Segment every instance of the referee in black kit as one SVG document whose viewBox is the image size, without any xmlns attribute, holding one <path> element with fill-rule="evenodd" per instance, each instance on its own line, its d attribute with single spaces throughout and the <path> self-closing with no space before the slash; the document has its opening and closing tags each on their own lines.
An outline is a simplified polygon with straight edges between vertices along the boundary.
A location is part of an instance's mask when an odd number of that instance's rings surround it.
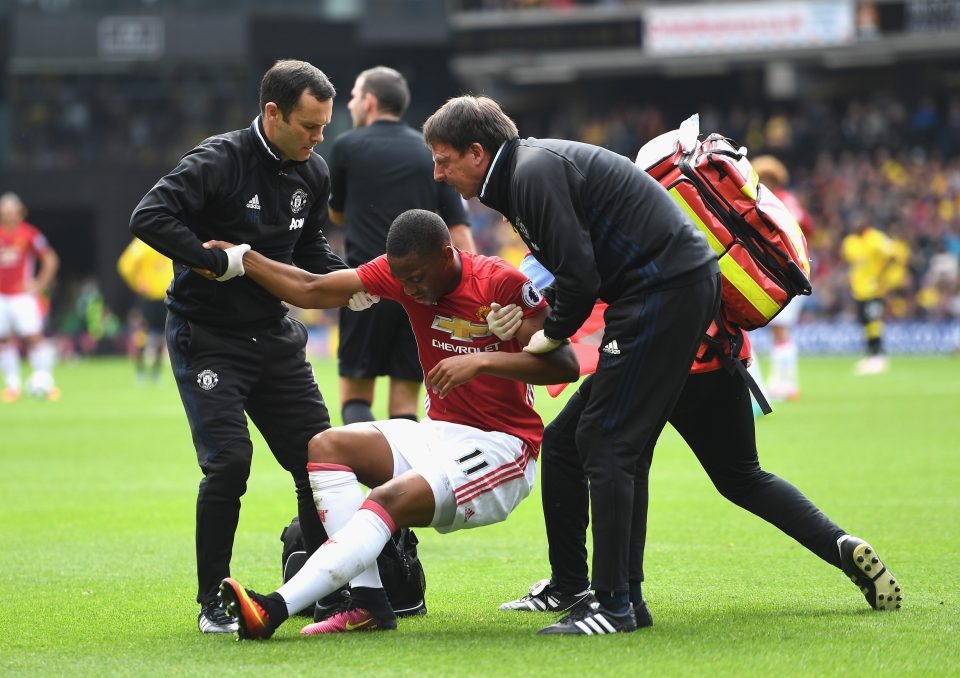
<svg viewBox="0 0 960 678">
<path fill-rule="evenodd" d="M 257 284 L 242 277 L 242 258 L 201 247 L 204 240 L 221 239 L 249 243 L 265 256 L 321 274 L 347 267 L 330 249 L 321 231 L 331 185 L 325 161 L 312 151 L 330 122 L 335 89 L 323 72 L 305 61 L 280 60 L 264 74 L 260 89 L 260 114 L 248 128 L 211 137 L 186 154 L 176 168 L 148 192 L 132 214 L 130 227 L 133 234 L 174 261 L 174 277 L 167 295 L 168 314 L 166 337 L 172 365 L 203 475 L 199 488 L 196 518 L 199 624 L 202 633 L 233 633 L 237 626 L 217 603 L 218 584 L 228 576 L 234 538 L 253 453 L 245 412 L 260 430 L 277 460 L 295 479 L 299 517 L 310 552 L 326 538 L 314 505 L 306 471 L 309 438 L 330 426 L 328 412 L 304 353 L 307 335 L 303 325 L 287 316 L 287 308 Z M 207 279 L 190 269 L 212 271 L 224 284 Z"/>
<path fill-rule="evenodd" d="M 452 187 L 433 181 L 433 161 L 420 133 L 400 120 L 411 101 L 408 84 L 401 72 L 381 65 L 358 74 L 348 104 L 354 128 L 332 141 L 328 155 L 331 177 L 330 220 L 345 227 L 347 264 L 353 269 L 385 253 L 386 234 L 395 218 L 411 208 L 425 209 L 437 213 L 448 226 L 453 244 L 459 249 L 476 252 L 462 200 Z M 415 341 L 406 313 L 398 303 L 384 300 L 363 314 L 341 310 L 338 354 L 342 419 L 345 424 L 373 420 L 372 407 L 377 376 L 389 376 L 388 417 L 417 419 L 423 376 Z"/>
</svg>

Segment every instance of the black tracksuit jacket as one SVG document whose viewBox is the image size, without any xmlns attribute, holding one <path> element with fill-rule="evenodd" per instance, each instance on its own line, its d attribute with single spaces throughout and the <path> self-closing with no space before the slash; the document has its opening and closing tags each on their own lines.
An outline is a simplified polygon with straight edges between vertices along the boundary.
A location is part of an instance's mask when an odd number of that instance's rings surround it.
<svg viewBox="0 0 960 678">
<path fill-rule="evenodd" d="M 173 313 L 206 325 L 238 329 L 269 326 L 288 312 L 284 304 L 250 279 L 239 277 L 223 283 L 206 279 L 190 269 L 208 269 L 219 275 L 226 271 L 227 257 L 220 249 L 205 250 L 201 243 L 213 239 L 248 245 L 269 258 L 319 273 L 346 268 L 342 260 L 332 252 L 321 230 L 326 220 L 331 181 L 326 163 L 316 152 L 305 162 L 281 163 L 279 151 L 266 138 L 259 116 L 248 128 L 208 138 L 184 156 L 176 168 L 162 179 L 145 195 L 131 216 L 130 228 L 134 235 L 174 261 L 174 276 L 165 302 Z"/>
<path fill-rule="evenodd" d="M 613 305 L 621 298 L 670 285 L 671 281 L 689 283 L 716 273 L 715 256 L 703 235 L 659 184 L 625 157 L 603 148 L 581 143 L 555 139 L 515 138 L 502 146 L 488 170 L 478 199 L 507 217 L 536 258 L 555 275 L 556 299 L 544 326 L 544 335 L 559 340 L 573 335 L 590 314 L 597 298 Z"/>
</svg>

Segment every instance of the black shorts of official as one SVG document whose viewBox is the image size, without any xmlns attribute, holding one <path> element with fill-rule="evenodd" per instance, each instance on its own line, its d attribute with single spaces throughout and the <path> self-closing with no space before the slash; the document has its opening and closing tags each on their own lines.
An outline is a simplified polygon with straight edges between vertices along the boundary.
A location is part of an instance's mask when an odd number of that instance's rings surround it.
<svg viewBox="0 0 960 678">
<path fill-rule="evenodd" d="M 424 379 L 418 355 L 417 346 L 406 312 L 399 303 L 384 299 L 367 310 L 358 313 L 342 307 L 340 314 L 338 357 L 340 377 L 357 379 L 371 379 L 382 376 L 418 382 Z"/>
<path fill-rule="evenodd" d="M 155 300 L 141 299 L 138 304 L 137 307 L 144 320 L 148 332 L 152 334 L 164 332 L 167 312 L 166 306 L 163 300 Z"/>
<path fill-rule="evenodd" d="M 872 322 L 883 319 L 885 305 L 883 298 L 874 298 L 857 302 L 858 319 L 861 324 L 865 326 Z"/>
<path fill-rule="evenodd" d="M 285 316 L 268 329 L 242 332 L 205 326 L 169 312 L 167 324 L 167 342 L 173 370 L 191 429 L 199 463 L 203 469 L 227 449 L 238 446 L 250 447 L 246 413 L 258 428 L 278 461 L 287 470 L 299 474 L 304 471 L 307 459 L 307 444 L 314 435 L 330 427 L 328 412 L 305 354 L 307 331 L 299 321 Z"/>
</svg>

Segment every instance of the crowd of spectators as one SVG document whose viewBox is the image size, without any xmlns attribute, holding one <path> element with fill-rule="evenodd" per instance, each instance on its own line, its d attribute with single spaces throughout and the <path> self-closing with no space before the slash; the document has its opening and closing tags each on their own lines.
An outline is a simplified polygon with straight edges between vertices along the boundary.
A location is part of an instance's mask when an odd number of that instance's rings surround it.
<svg viewBox="0 0 960 678">
<path fill-rule="evenodd" d="M 7 166 L 16 169 L 64 169 L 94 165 L 148 168 L 173 166 L 184 151 L 215 131 L 245 127 L 257 111 L 239 102 L 249 102 L 247 93 L 251 87 L 244 76 L 222 68 L 209 72 L 192 67 L 181 72 L 158 74 L 124 73 L 109 75 L 56 74 L 10 77 L 6 85 L 10 125 Z"/>
<path fill-rule="evenodd" d="M 887 232 L 897 243 L 897 259 L 889 292 L 888 314 L 893 318 L 913 318 L 933 320 L 960 319 L 960 97 L 939 101 L 924 96 L 911 105 L 884 94 L 868 100 L 855 99 L 836 106 L 815 102 L 803 104 L 788 112 L 733 106 L 726 110 L 707 105 L 699 108 L 701 131 L 719 132 L 748 148 L 748 157 L 770 152 L 785 162 L 791 171 L 790 187 L 810 213 L 817 228 L 809 237 L 814 269 L 814 295 L 806 307 L 806 317 L 851 318 L 855 315 L 839 246 L 844 236 L 866 223 Z M 678 126 L 693 110 L 671 114 L 656 106 L 617 106 L 597 114 L 568 109 L 553 113 L 538 133 L 531 131 L 534 121 L 520 122 L 524 134 L 575 139 L 610 148 L 632 158 L 644 142 Z"/>
<path fill-rule="evenodd" d="M 809 308 L 812 313 L 830 317 L 852 313 L 839 245 L 842 237 L 864 225 L 872 225 L 885 231 L 895 242 L 896 259 L 888 286 L 888 314 L 895 318 L 919 318 L 933 320 L 960 319 L 960 156 L 946 157 L 920 149 L 893 151 L 880 147 L 873 151 L 851 151 L 833 154 L 822 153 L 813 166 L 796 171 L 795 191 L 811 213 L 818 227 L 810 238 L 814 266 L 816 294 Z"/>
<path fill-rule="evenodd" d="M 697 106 L 703 132 L 718 131 L 747 147 L 751 155 L 769 152 L 783 160 L 791 172 L 791 187 L 819 225 L 810 238 L 815 270 L 815 296 L 807 306 L 809 317 L 849 317 L 853 312 L 839 251 L 842 237 L 865 221 L 891 234 L 906 254 L 900 288 L 893 291 L 889 311 L 894 317 L 960 318 L 960 97 L 917 97 L 914 102 L 877 92 L 869 98 L 832 102 L 808 101 L 789 108 L 706 105 Z M 210 133 L 247 126 L 255 113 L 246 103 L 251 85 L 240 72 L 192 68 L 165 76 L 128 73 L 112 75 L 36 75 L 10 78 L 5 89 L 10 127 L 5 165 L 13 169 L 55 170 L 102 165 L 164 169 L 174 165 L 182 152 Z M 516 114 L 523 135 L 577 139 L 609 148 L 632 158 L 644 142 L 678 125 L 692 110 L 668 110 L 659 106 L 620 104 L 605 107 L 599 102 L 592 108 L 574 104 Z M 500 253 L 516 261 L 523 253 L 509 226 L 474 201 L 470 208 L 476 241 L 482 251 Z"/>
</svg>

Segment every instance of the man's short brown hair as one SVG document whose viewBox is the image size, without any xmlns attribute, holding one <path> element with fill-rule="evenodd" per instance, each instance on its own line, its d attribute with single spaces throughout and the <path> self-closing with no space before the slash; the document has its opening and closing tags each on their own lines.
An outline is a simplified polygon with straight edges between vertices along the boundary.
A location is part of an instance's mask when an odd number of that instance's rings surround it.
<svg viewBox="0 0 960 678">
<path fill-rule="evenodd" d="M 494 153 L 506 142 L 518 136 L 517 126 L 503 111 L 497 102 L 485 96 L 464 95 L 449 100 L 426 120 L 423 126 L 424 141 L 429 145 L 435 142 L 443 143 L 462 153 L 473 143 L 478 143 L 490 153 Z"/>
<path fill-rule="evenodd" d="M 336 94 L 335 88 L 323 72 L 308 62 L 287 59 L 277 61 L 262 77 L 260 91 L 260 109 L 262 113 L 265 105 L 271 101 L 276 104 L 286 122 L 289 118 L 289 114 L 297 107 L 304 90 L 319 101 L 323 102 L 334 98 Z"/>
</svg>

